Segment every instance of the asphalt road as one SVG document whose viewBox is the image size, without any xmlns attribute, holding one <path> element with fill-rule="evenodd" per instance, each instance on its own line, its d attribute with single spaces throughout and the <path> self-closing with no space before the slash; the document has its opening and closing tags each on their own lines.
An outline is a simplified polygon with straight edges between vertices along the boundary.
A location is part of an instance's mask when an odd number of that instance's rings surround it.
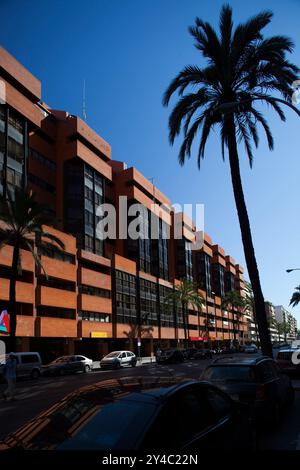
<svg viewBox="0 0 300 470">
<path fill-rule="evenodd" d="M 18 382 L 17 387 L 16 402 L 10 402 L 0 399 L 0 439 L 16 429 L 41 412 L 48 408 L 66 395 L 83 386 L 93 384 L 107 379 L 134 376 L 158 376 L 163 377 L 172 376 L 186 378 L 199 378 L 203 370 L 211 361 L 206 359 L 198 361 L 190 361 L 180 364 L 165 365 L 147 364 L 141 365 L 134 368 L 125 368 L 114 371 L 97 370 L 87 374 L 79 374 L 61 377 L 49 378 L 41 378 L 36 381 L 26 381 Z M 282 421 L 276 428 L 264 430 L 260 437 L 260 449 L 275 449 L 300 450 L 300 392 L 297 392 L 295 402 Z"/>
</svg>

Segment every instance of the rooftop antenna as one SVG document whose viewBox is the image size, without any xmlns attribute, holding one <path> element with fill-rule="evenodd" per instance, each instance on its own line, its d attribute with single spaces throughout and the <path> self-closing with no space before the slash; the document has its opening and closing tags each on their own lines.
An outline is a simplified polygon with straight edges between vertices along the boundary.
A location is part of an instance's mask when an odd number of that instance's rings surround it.
<svg viewBox="0 0 300 470">
<path fill-rule="evenodd" d="M 86 83 L 84 78 L 83 83 L 83 101 L 82 110 L 83 120 L 85 121 L 87 120 L 86 107 Z"/>
<path fill-rule="evenodd" d="M 154 181 L 154 177 L 151 177 L 147 179 L 149 179 L 149 180 L 153 186 L 153 202 L 155 202 L 155 190 Z"/>
</svg>

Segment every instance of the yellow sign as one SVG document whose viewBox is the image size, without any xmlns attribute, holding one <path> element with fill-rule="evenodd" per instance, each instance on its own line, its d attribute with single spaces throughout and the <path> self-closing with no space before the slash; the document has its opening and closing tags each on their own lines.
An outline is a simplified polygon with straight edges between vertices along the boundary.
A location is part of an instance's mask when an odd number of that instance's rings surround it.
<svg viewBox="0 0 300 470">
<path fill-rule="evenodd" d="M 91 337 L 94 338 L 107 338 L 108 336 L 107 332 L 91 332 Z"/>
</svg>

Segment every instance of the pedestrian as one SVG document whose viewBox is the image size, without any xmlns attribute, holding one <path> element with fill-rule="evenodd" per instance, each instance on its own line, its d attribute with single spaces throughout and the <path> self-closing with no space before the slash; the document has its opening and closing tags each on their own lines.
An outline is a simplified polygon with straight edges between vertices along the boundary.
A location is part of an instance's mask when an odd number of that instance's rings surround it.
<svg viewBox="0 0 300 470">
<path fill-rule="evenodd" d="M 3 394 L 6 399 L 10 401 L 15 399 L 16 377 L 17 361 L 16 357 L 14 353 L 10 353 L 5 364 L 3 373 L 7 383 L 7 388 L 4 392 Z"/>
</svg>

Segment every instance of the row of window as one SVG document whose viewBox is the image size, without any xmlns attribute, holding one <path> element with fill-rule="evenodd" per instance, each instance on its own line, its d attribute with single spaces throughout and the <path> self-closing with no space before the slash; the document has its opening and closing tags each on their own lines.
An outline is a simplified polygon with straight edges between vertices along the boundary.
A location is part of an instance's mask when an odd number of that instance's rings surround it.
<svg viewBox="0 0 300 470">
<path fill-rule="evenodd" d="M 96 287 L 87 285 L 80 285 L 79 287 L 79 291 L 81 294 L 85 294 L 94 296 L 101 297 L 109 298 L 111 297 L 111 293 L 109 290 Z"/>
<path fill-rule="evenodd" d="M 55 172 L 56 168 L 56 163 L 43 155 L 39 152 L 36 150 L 32 148 L 29 149 L 29 154 L 31 158 L 37 161 L 47 168 L 48 169 L 54 172 Z"/>
<path fill-rule="evenodd" d="M 109 315 L 102 313 L 86 311 L 79 311 L 78 314 L 78 320 L 91 321 L 103 323 L 108 323 L 112 320 L 111 319 L 110 315 Z"/>
<path fill-rule="evenodd" d="M 44 190 L 53 194 L 54 195 L 56 191 L 54 186 L 50 184 L 44 180 L 35 175 L 31 173 L 29 173 L 28 176 L 28 181 Z"/>
<path fill-rule="evenodd" d="M 51 258 L 68 263 L 73 264 L 75 264 L 75 256 L 64 252 L 64 251 L 60 250 L 53 246 L 49 245 L 40 247 L 38 247 L 39 255 L 42 256 L 42 255 Z"/>
</svg>

